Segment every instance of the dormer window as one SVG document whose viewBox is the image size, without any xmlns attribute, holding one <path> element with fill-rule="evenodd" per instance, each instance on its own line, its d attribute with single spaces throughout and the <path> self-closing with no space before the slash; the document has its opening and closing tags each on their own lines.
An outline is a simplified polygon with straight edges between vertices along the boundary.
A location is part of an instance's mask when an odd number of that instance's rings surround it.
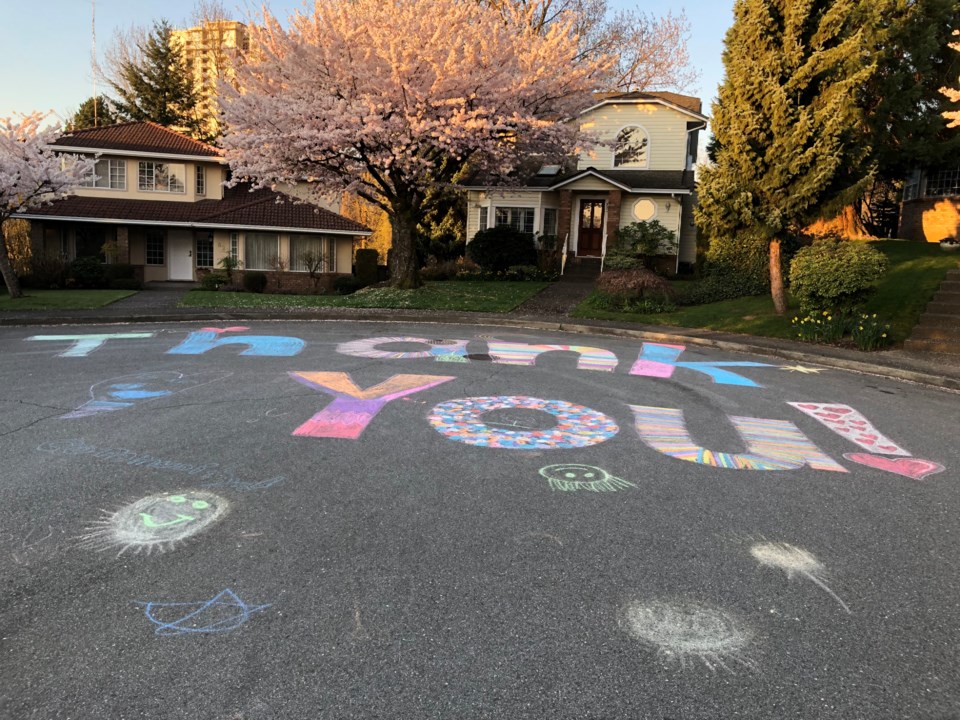
<svg viewBox="0 0 960 720">
<path fill-rule="evenodd" d="M 622 129 L 617 136 L 614 160 L 614 167 L 646 167 L 648 163 L 649 140 L 646 131 L 639 127 L 634 126 Z"/>
<path fill-rule="evenodd" d="M 80 183 L 80 187 L 89 187 L 120 190 L 126 190 L 125 161 L 118 159 L 101 159 L 96 160 L 95 168 L 91 176 Z"/>
</svg>

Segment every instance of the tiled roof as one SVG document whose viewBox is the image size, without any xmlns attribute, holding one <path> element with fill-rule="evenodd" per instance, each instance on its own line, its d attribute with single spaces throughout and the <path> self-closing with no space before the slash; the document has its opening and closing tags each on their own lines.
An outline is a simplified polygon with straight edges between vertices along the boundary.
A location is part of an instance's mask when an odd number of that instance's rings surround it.
<svg viewBox="0 0 960 720">
<path fill-rule="evenodd" d="M 137 200 L 75 196 L 56 201 L 52 205 L 31 209 L 23 217 L 41 219 L 76 218 L 137 223 L 175 224 L 202 227 L 257 227 L 294 229 L 309 232 L 328 232 L 369 234 L 370 230 L 359 223 L 315 205 L 304 203 L 284 194 L 264 189 L 248 193 L 245 187 L 227 190 L 224 200 L 204 200 L 196 202 Z"/>
<path fill-rule="evenodd" d="M 597 100 L 605 102 L 620 100 L 647 100 L 658 99 L 702 115 L 702 102 L 700 98 L 664 91 L 649 92 L 607 93 L 600 93 L 595 96 Z"/>
<path fill-rule="evenodd" d="M 221 151 L 214 147 L 193 139 L 152 122 L 130 122 L 113 125 L 79 130 L 64 134 L 51 144 L 55 147 L 66 147 L 139 152 L 144 152 L 217 158 L 221 156 Z"/>
</svg>

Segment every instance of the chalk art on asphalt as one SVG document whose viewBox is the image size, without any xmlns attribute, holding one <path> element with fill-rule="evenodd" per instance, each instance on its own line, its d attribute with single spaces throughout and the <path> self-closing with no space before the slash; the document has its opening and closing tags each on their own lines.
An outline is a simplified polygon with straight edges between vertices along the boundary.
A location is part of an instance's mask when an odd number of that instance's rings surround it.
<svg viewBox="0 0 960 720">
<path fill-rule="evenodd" d="M 862 414 L 848 405 L 832 403 L 790 402 L 788 404 L 816 420 L 837 434 L 872 453 L 889 455 L 910 456 L 910 452 L 901 447 L 895 442 L 884 435 Z"/>
<path fill-rule="evenodd" d="M 528 366 L 535 366 L 538 357 L 544 353 L 561 351 L 574 353 L 578 355 L 577 369 L 611 372 L 615 370 L 619 361 L 613 353 L 607 350 L 593 347 L 556 344 L 530 344 L 491 340 L 488 344 L 488 353 L 494 363 L 507 365 Z"/>
<path fill-rule="evenodd" d="M 685 669 L 689 661 L 700 662 L 714 674 L 719 667 L 733 675 L 735 663 L 754 671 L 757 667 L 744 653 L 754 633 L 730 612 L 697 602 L 633 601 L 624 606 L 621 615 L 621 626 L 629 635 L 655 649 L 659 655 L 671 661 L 677 661 Z"/>
<path fill-rule="evenodd" d="M 243 326 L 222 328 L 209 327 L 193 332 L 181 343 L 165 353 L 173 355 L 201 355 L 215 348 L 233 345 L 247 346 L 239 355 L 244 356 L 273 357 L 290 357 L 298 355 L 305 346 L 305 342 L 300 338 L 285 336 L 229 335 L 225 333 L 245 332 L 251 328 Z"/>
<path fill-rule="evenodd" d="M 135 553 L 165 552 L 174 548 L 176 544 L 201 532 L 221 519 L 227 513 L 229 506 L 224 498 L 206 491 L 195 490 L 172 494 L 151 495 L 125 506 L 114 512 L 106 512 L 104 518 L 97 522 L 81 540 L 83 546 L 99 550 L 119 548 L 118 556 L 131 549 Z"/>
<path fill-rule="evenodd" d="M 227 488 L 240 491 L 253 491 L 267 489 L 285 481 L 287 477 L 280 475 L 258 481 L 245 481 L 237 478 L 231 469 L 212 462 L 196 464 L 159 458 L 149 454 L 122 448 L 104 448 L 95 446 L 80 438 L 74 438 L 65 440 L 48 442 L 37 447 L 38 451 L 54 455 L 69 456 L 89 455 L 94 458 L 117 463 L 186 474 L 205 482 L 199 485 L 206 489 Z"/>
<path fill-rule="evenodd" d="M 154 635 L 165 636 L 192 634 L 207 634 L 227 632 L 236 629 L 248 621 L 253 614 L 266 610 L 271 604 L 249 605 L 243 601 L 230 589 L 225 589 L 209 600 L 193 602 L 136 602 L 144 607 L 144 612 L 148 620 L 157 626 Z"/>
<path fill-rule="evenodd" d="M 548 480 L 551 489 L 564 492 L 582 491 L 599 492 L 613 492 L 624 489 L 637 487 L 633 483 L 621 478 L 610 475 L 607 471 L 597 467 L 579 464 L 557 464 L 541 468 L 538 473 Z"/>
<path fill-rule="evenodd" d="M 846 453 L 843 458 L 858 464 L 919 481 L 929 476 L 943 472 L 946 468 L 939 463 L 924 459 L 908 457 L 891 458 L 865 453 Z"/>
<path fill-rule="evenodd" d="M 456 340 L 434 339 L 411 337 L 379 337 L 342 343 L 337 348 L 338 353 L 355 357 L 378 359 L 404 359 L 433 358 L 437 361 L 448 362 L 470 362 L 467 358 L 467 340 Z M 387 344 L 414 344 L 427 346 L 426 350 L 408 351 L 397 351 L 377 349 L 381 345 Z"/>
<path fill-rule="evenodd" d="M 470 445 L 490 448 L 524 450 L 576 449 L 599 444 L 613 437 L 620 431 L 613 419 L 589 408 L 559 400 L 550 400 L 521 396 L 491 396 L 451 400 L 435 406 L 428 417 L 429 424 L 447 438 Z M 483 415 L 493 410 L 519 409 L 539 411 L 553 416 L 556 425 L 549 429 L 525 431 L 495 429 L 483 421 Z"/>
<path fill-rule="evenodd" d="M 729 417 L 732 423 L 744 441 L 748 453 L 733 453 L 713 451 L 696 444 L 690 436 L 685 424 L 683 411 L 678 409 L 629 405 L 635 416 L 636 429 L 640 437 L 648 446 L 669 457 L 701 465 L 728 469 L 769 471 L 774 470 L 795 470 L 805 466 L 818 470 L 846 473 L 847 470 L 823 453 L 790 422 L 748 417 Z"/>
<path fill-rule="evenodd" d="M 290 377 L 307 386 L 335 397 L 328 406 L 297 428 L 292 434 L 296 436 L 322 438 L 358 439 L 372 420 L 387 403 L 456 379 L 451 376 L 414 375 L 398 374 L 370 388 L 362 389 L 355 384 L 349 374 L 340 372 L 289 372 Z"/>
<path fill-rule="evenodd" d="M 631 375 L 666 379 L 671 378 L 677 368 L 683 368 L 704 374 L 711 378 L 715 384 L 749 387 L 763 387 L 754 381 L 724 368 L 733 367 L 777 367 L 770 364 L 746 361 L 694 362 L 678 362 L 678 358 L 686 350 L 686 346 L 654 343 L 642 343 L 639 357 L 630 371 Z"/>
<path fill-rule="evenodd" d="M 823 590 L 832 598 L 850 615 L 851 611 L 845 602 L 837 596 L 824 580 L 825 568 L 814 555 L 805 550 L 791 544 L 779 542 L 762 542 L 752 546 L 750 551 L 755 560 L 762 566 L 783 570 L 789 580 L 799 575 L 811 581 Z"/>
<path fill-rule="evenodd" d="M 108 340 L 141 339 L 154 338 L 155 332 L 139 332 L 134 333 L 87 334 L 67 335 L 39 335 L 26 338 L 26 341 L 72 342 L 69 348 L 57 354 L 57 357 L 85 357 L 105 344 Z"/>
<path fill-rule="evenodd" d="M 232 373 L 205 372 L 188 375 L 178 371 L 157 371 L 159 372 L 140 373 L 117 377 L 102 381 L 91 386 L 89 390 L 90 400 L 74 410 L 61 416 L 60 419 L 77 419 L 130 408 L 138 404 L 200 387 L 230 377 Z"/>
<path fill-rule="evenodd" d="M 781 366 L 780 369 L 785 370 L 791 372 L 795 372 L 803 374 L 819 374 L 823 369 L 812 368 L 800 365 L 796 365 L 794 366 Z"/>
</svg>

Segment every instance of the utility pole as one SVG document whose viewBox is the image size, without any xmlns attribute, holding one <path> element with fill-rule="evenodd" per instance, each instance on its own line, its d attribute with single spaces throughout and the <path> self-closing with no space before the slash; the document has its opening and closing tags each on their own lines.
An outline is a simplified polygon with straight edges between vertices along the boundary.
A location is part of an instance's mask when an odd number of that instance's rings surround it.
<svg viewBox="0 0 960 720">
<path fill-rule="evenodd" d="M 91 63 L 93 83 L 93 98 L 94 120 L 94 127 L 98 127 L 98 107 L 97 84 L 97 69 L 96 46 L 96 26 L 95 22 L 96 12 L 96 0 L 91 0 L 92 8 L 92 46 Z"/>
</svg>

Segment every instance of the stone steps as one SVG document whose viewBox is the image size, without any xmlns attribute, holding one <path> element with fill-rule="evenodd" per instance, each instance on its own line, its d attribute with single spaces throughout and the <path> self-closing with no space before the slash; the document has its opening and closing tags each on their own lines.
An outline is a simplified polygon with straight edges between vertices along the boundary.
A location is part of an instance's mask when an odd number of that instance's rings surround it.
<svg viewBox="0 0 960 720">
<path fill-rule="evenodd" d="M 918 323 L 904 344 L 904 349 L 908 351 L 960 355 L 960 268 L 948 272 L 938 291 L 926 308 Z"/>
</svg>

